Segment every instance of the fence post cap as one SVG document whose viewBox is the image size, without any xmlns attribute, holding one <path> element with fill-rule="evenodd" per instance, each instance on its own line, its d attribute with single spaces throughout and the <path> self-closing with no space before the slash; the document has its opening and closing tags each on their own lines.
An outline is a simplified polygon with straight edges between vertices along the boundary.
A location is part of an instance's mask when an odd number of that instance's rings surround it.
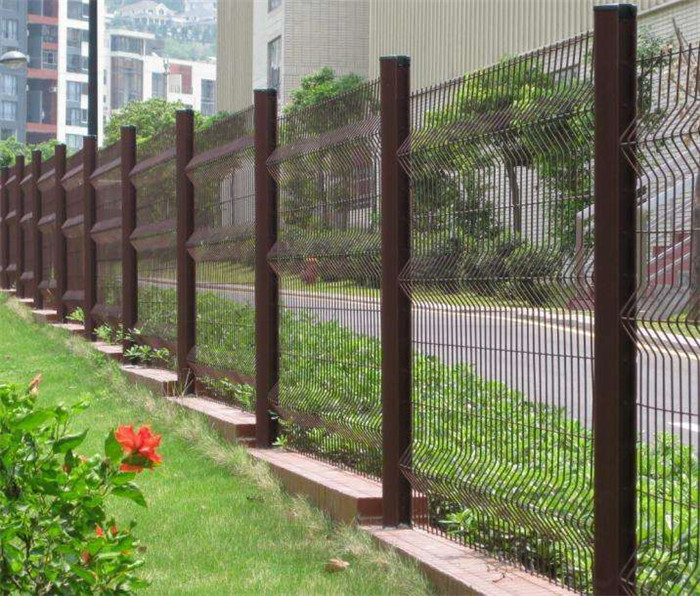
<svg viewBox="0 0 700 596">
<path fill-rule="evenodd" d="M 637 6 L 633 4 L 622 3 L 620 4 L 612 4 L 598 5 L 594 6 L 594 12 L 618 12 L 621 17 L 626 18 L 630 18 L 636 16 L 637 12 Z"/>
<path fill-rule="evenodd" d="M 274 88 L 257 88 L 253 90 L 255 94 L 266 94 L 273 95 L 277 94 L 278 90 Z"/>
</svg>

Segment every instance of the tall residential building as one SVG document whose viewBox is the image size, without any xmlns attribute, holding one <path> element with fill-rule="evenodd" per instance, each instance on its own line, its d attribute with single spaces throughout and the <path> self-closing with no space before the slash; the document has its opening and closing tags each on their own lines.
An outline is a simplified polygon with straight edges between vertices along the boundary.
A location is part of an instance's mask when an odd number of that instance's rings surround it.
<svg viewBox="0 0 700 596">
<path fill-rule="evenodd" d="M 163 57 L 163 40 L 157 39 L 153 33 L 115 29 L 107 32 L 109 54 L 107 80 L 108 101 L 105 105 L 105 115 L 108 119 L 112 111 L 121 109 L 129 102 L 157 98 L 163 98 L 172 101 L 180 101 L 185 105 L 200 111 L 205 115 L 213 115 L 216 111 L 216 62 L 201 62 L 175 59 Z"/>
<path fill-rule="evenodd" d="M 82 146 L 82 137 L 87 134 L 88 92 L 88 32 L 89 0 L 30 0 L 26 3 L 27 17 L 27 49 L 29 57 L 29 67 L 27 73 L 27 109 L 26 140 L 31 143 L 41 142 L 55 137 L 74 151 Z M 104 0 L 91 0 L 99 3 L 98 41 L 100 66 L 104 71 Z M 102 113 L 105 89 L 103 75 L 98 79 L 98 113 Z M 101 136 L 104 124 L 101 117 L 98 121 L 98 131 Z"/>
<path fill-rule="evenodd" d="M 25 69 L 14 70 L 0 65 L 0 139 L 6 139 L 14 137 L 21 141 L 25 141 L 26 133 L 26 98 L 27 74 Z M 25 33 L 27 26 L 27 12 L 25 0 L 0 0 L 0 54 L 12 50 L 18 50 L 25 54 L 27 53 L 27 37 Z"/>
<path fill-rule="evenodd" d="M 593 5 L 610 3 L 614 0 L 237 0 L 218 2 L 218 105 L 220 110 L 235 111 L 251 105 L 253 88 L 279 85 L 281 101 L 286 102 L 302 76 L 323 66 L 330 66 L 339 74 L 352 72 L 373 78 L 378 76 L 380 56 L 402 54 L 412 57 L 412 87 L 416 89 L 455 77 L 498 61 L 501 57 L 539 47 L 593 28 Z M 672 15 L 689 40 L 700 37 L 700 0 L 637 0 L 642 24 L 650 26 L 658 33 L 669 36 L 673 34 Z"/>
</svg>

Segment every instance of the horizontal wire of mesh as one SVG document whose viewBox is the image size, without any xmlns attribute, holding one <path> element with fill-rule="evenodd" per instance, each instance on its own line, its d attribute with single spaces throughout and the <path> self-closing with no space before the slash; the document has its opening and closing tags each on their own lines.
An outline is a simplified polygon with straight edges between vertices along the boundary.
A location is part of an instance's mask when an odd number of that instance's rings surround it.
<svg viewBox="0 0 700 596">
<path fill-rule="evenodd" d="M 255 347 L 255 270 L 255 203 L 253 109 L 249 108 L 219 121 L 195 134 L 195 156 L 189 175 L 195 190 L 195 231 L 188 244 L 196 263 L 196 297 L 197 319 L 195 348 L 191 356 L 195 362 L 214 369 L 223 376 L 199 375 L 216 398 L 232 402 L 249 410 L 254 409 Z"/>
<path fill-rule="evenodd" d="M 66 210 L 66 221 L 69 225 L 69 229 L 64 229 L 64 234 L 66 238 L 67 271 L 66 276 L 66 287 L 69 298 L 68 302 L 72 303 L 81 300 L 84 290 L 83 247 L 83 230 L 82 219 L 76 219 L 83 215 L 83 182 L 82 161 L 82 151 L 67 158 L 66 171 L 67 178 L 63 178 L 63 186 L 65 190 Z M 75 223 L 79 225 L 70 225 Z"/>
<path fill-rule="evenodd" d="M 96 244 L 96 275 L 97 297 L 96 312 L 104 319 L 118 319 L 121 315 L 121 289 L 122 281 L 121 258 L 121 214 L 122 192 L 120 158 L 122 145 L 118 142 L 100 150 L 97 155 L 97 169 L 109 167 L 91 179 L 95 192 L 95 225 L 100 232 L 92 234 Z"/>
<path fill-rule="evenodd" d="M 49 225 L 44 226 L 40 229 L 42 250 L 42 284 L 41 288 L 46 308 L 52 308 L 56 306 L 55 297 L 55 285 L 56 281 L 54 249 L 56 229 L 55 218 L 55 173 L 54 168 L 55 160 L 53 157 L 42 163 L 42 178 L 46 177 L 39 189 L 39 198 L 41 219 L 54 217 L 54 221 Z"/>
<path fill-rule="evenodd" d="M 580 592 L 590 592 L 593 536 L 592 345 L 593 270 L 591 236 L 578 230 L 592 203 L 593 116 L 592 35 L 585 34 L 534 52 L 504 60 L 493 66 L 412 95 L 411 138 L 400 151 L 400 160 L 409 173 L 411 189 L 411 258 L 400 280 L 411 297 L 413 324 L 413 443 L 402 464 L 414 491 L 414 524 L 497 556 Z"/>
<path fill-rule="evenodd" d="M 174 151 L 175 143 L 175 127 L 172 126 L 152 139 L 140 145 L 137 150 L 138 161 L 137 168 L 146 160 L 153 160 L 152 164 L 132 175 L 132 182 L 136 189 L 136 229 L 132 235 L 132 243 L 136 249 L 138 274 L 137 307 L 138 317 L 137 326 L 144 336 L 174 344 L 177 338 L 176 252 L 176 164 Z"/>
<path fill-rule="evenodd" d="M 278 239 L 268 258 L 280 280 L 280 368 L 278 390 L 271 403 L 280 415 L 283 441 L 292 448 L 375 477 L 381 473 L 381 406 L 380 385 L 381 365 L 379 285 L 380 281 L 380 203 L 379 82 L 374 80 L 327 102 L 298 110 L 287 110 L 279 122 L 280 145 L 270 159 L 269 168 L 279 187 Z"/>
<path fill-rule="evenodd" d="M 638 355 L 637 418 L 638 440 L 636 592 L 630 580 L 630 592 L 657 596 L 700 593 L 700 459 L 699 455 L 700 299 L 700 128 L 697 121 L 700 108 L 700 50 L 681 39 L 674 45 L 640 57 L 637 64 L 638 122 L 623 137 L 623 143 L 637 171 L 637 285 L 634 298 L 622 314 L 626 329 L 637 342 Z"/>
</svg>

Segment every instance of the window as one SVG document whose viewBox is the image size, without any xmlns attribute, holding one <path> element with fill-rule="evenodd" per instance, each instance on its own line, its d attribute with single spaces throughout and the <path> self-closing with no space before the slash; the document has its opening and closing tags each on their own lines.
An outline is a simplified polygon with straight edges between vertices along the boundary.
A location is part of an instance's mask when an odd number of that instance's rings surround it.
<svg viewBox="0 0 700 596">
<path fill-rule="evenodd" d="M 270 12 L 280 7 L 282 3 L 282 0 L 268 0 L 268 12 Z"/>
<path fill-rule="evenodd" d="M 166 78 L 164 73 L 152 73 L 152 97 L 165 99 L 167 97 L 166 88 Z"/>
<path fill-rule="evenodd" d="M 70 47 L 79 49 L 82 47 L 82 43 L 88 41 L 88 31 L 80 29 L 72 28 L 67 28 L 67 45 Z"/>
<path fill-rule="evenodd" d="M 170 74 L 168 78 L 168 89 L 169 93 L 174 93 L 181 94 L 183 91 L 183 78 L 182 74 Z"/>
<path fill-rule="evenodd" d="M 280 81 L 281 42 L 281 37 L 278 37 L 268 43 L 268 87 L 274 89 L 279 89 Z"/>
<path fill-rule="evenodd" d="M 81 135 L 71 134 L 66 134 L 66 144 L 67 148 L 70 152 L 74 152 L 78 151 L 82 149 L 83 143 L 83 138 Z"/>
<path fill-rule="evenodd" d="M 1 112 L 0 114 L 3 120 L 16 120 L 17 114 L 17 103 L 13 101 L 9 101 L 3 100 L 0 105 Z"/>
<path fill-rule="evenodd" d="M 42 62 L 41 69 L 53 70 L 57 69 L 57 59 L 56 52 L 52 50 L 42 50 Z"/>
<path fill-rule="evenodd" d="M 12 39 L 14 40 L 18 38 L 18 21 L 15 19 L 11 19 L 3 19 L 2 24 L 2 36 L 7 39 Z"/>
<path fill-rule="evenodd" d="M 2 0 L 2 2 L 0 2 L 0 8 L 7 10 L 17 10 L 18 6 L 18 0 Z"/>
<path fill-rule="evenodd" d="M 202 80 L 201 85 L 201 113 L 205 116 L 210 116 L 216 114 L 215 101 L 216 85 L 215 81 L 209 80 Z"/>
<path fill-rule="evenodd" d="M 80 108 L 71 107 L 67 109 L 66 118 L 66 124 L 72 126 L 83 126 L 87 121 L 87 111 Z"/>
<path fill-rule="evenodd" d="M 0 92 L 5 95 L 17 96 L 18 92 L 18 86 L 17 77 L 13 75 L 7 74 L 3 74 L 0 83 Z"/>
<path fill-rule="evenodd" d="M 74 102 L 80 102 L 84 93 L 84 84 L 80 82 L 71 81 L 67 81 L 67 100 Z"/>
<path fill-rule="evenodd" d="M 76 73 L 87 72 L 87 66 L 88 58 L 83 56 L 79 54 L 68 54 L 68 71 Z"/>
<path fill-rule="evenodd" d="M 144 53 L 144 42 L 140 39 L 136 39 L 124 36 L 113 36 L 111 39 L 111 50 L 117 52 L 126 52 L 140 55 Z"/>
<path fill-rule="evenodd" d="M 12 138 L 16 138 L 16 129 L 12 128 L 4 128 L 4 127 L 0 129 L 0 140 L 6 140 Z"/>
<path fill-rule="evenodd" d="M 68 18 L 72 19 L 81 20 L 89 20 L 89 6 L 85 4 L 80 0 L 69 0 L 67 14 L 68 12 Z"/>
</svg>

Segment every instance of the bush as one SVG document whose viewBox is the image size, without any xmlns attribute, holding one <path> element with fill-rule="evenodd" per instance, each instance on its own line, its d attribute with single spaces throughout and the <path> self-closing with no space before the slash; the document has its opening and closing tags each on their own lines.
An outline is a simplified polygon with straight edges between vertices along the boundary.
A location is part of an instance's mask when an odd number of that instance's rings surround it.
<svg viewBox="0 0 700 596">
<path fill-rule="evenodd" d="M 71 435 L 67 430 L 74 414 L 86 407 L 84 403 L 68 408 L 61 406 L 42 408 L 37 405 L 39 376 L 24 391 L 7 384 L 0 385 L 0 594 L 131 594 L 148 585 L 136 574 L 142 563 L 139 544 L 132 532 L 134 524 L 123 527 L 107 516 L 106 501 L 110 496 L 125 498 L 145 507 L 145 499 L 133 481 L 137 473 L 161 463 L 156 450 L 161 439 L 144 426 L 137 433 L 130 427 L 122 427 L 109 434 L 105 442 L 105 455 L 86 458 L 76 453 L 88 431 Z"/>
</svg>

